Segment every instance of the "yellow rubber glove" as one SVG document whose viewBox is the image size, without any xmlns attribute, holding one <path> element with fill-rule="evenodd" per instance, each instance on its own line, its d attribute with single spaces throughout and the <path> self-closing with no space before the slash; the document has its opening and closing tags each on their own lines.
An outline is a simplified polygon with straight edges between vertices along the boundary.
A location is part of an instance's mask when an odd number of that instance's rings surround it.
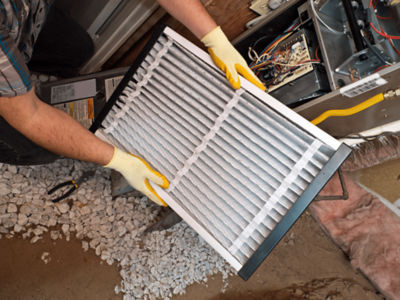
<svg viewBox="0 0 400 300">
<path fill-rule="evenodd" d="M 214 62 L 222 71 L 226 73 L 226 77 L 230 84 L 235 89 L 240 89 L 240 81 L 238 73 L 264 91 L 266 90 L 265 86 L 262 83 L 251 70 L 244 59 L 229 41 L 219 26 L 200 39 L 208 49 L 210 55 Z"/>
<path fill-rule="evenodd" d="M 149 181 L 150 180 L 163 188 L 168 188 L 169 184 L 168 180 L 161 174 L 153 170 L 148 163 L 141 158 L 125 152 L 115 147 L 113 156 L 110 162 L 106 165 L 104 167 L 113 169 L 121 173 L 132 187 L 141 192 L 151 200 L 159 205 L 168 206 L 155 191 L 150 184 Z"/>
</svg>

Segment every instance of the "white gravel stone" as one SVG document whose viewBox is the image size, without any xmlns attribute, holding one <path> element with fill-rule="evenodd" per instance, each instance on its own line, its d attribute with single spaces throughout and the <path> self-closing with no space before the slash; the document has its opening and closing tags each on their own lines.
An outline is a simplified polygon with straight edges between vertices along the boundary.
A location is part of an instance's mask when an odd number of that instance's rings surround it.
<svg viewBox="0 0 400 300">
<path fill-rule="evenodd" d="M 14 214 L 5 214 L 2 219 L 2 223 L 5 228 L 11 228 L 15 226 L 17 219 L 16 215 Z"/>
<path fill-rule="evenodd" d="M 18 233 L 22 231 L 24 228 L 24 227 L 18 224 L 15 224 L 14 227 L 14 232 Z"/>
<path fill-rule="evenodd" d="M 0 183 L 0 196 L 4 196 L 9 194 L 10 192 L 10 188 L 7 184 L 3 183 Z"/>
<path fill-rule="evenodd" d="M 17 221 L 20 226 L 25 226 L 23 225 L 27 224 L 28 220 L 28 218 L 25 214 L 21 213 L 19 213 L 18 216 L 18 221 Z"/>
<path fill-rule="evenodd" d="M 67 213 L 69 210 L 69 205 L 66 203 L 62 203 L 58 205 L 58 208 L 61 214 Z"/>
<path fill-rule="evenodd" d="M 42 235 L 44 231 L 42 227 L 39 226 L 34 229 L 33 230 L 33 234 L 36 236 L 40 236 Z"/>
<path fill-rule="evenodd" d="M 13 203 L 9 203 L 7 208 L 7 212 L 10 213 L 16 213 L 18 210 L 17 206 Z"/>
<path fill-rule="evenodd" d="M 71 208 L 65 201 L 54 205 L 47 196 L 47 190 L 58 182 L 79 176 L 83 171 L 96 166 L 87 163 L 63 159 L 50 165 L 40 166 L 25 166 L 15 167 L 0 163 L 0 227 L 0 235 L 13 238 L 13 233 L 21 232 L 24 239 L 30 239 L 31 243 L 35 243 L 42 238 L 44 233 L 50 229 L 50 239 L 55 240 L 65 237 L 68 241 L 73 231 L 78 239 L 82 239 L 82 247 L 84 252 L 90 248 L 108 264 L 116 264 L 120 267 L 121 283 L 114 289 L 118 293 L 122 293 L 124 299 L 169 299 L 174 294 L 184 292 L 187 286 L 195 282 L 207 281 L 207 276 L 220 272 L 226 281 L 232 269 L 190 228 L 184 222 L 165 232 L 143 233 L 155 221 L 160 209 L 149 202 L 146 197 L 134 195 L 112 198 L 108 169 L 98 168 L 94 177 L 90 179 L 68 198 L 74 202 Z M 61 226 L 61 230 L 53 230 L 57 223 Z M 19 213 L 14 211 L 19 205 Z M 77 173 L 71 174 L 71 170 Z M 47 255 L 42 259 L 48 259 Z"/>
<path fill-rule="evenodd" d="M 5 171 L 5 173 L 4 171 L 2 175 L 3 177 L 3 178 L 7 179 L 11 179 L 13 176 L 11 172 L 7 171 Z"/>
<path fill-rule="evenodd" d="M 38 225 L 40 221 L 41 217 L 41 214 L 39 213 L 32 213 L 29 218 L 29 222 L 31 222 L 33 224 Z"/>
<path fill-rule="evenodd" d="M 17 174 L 17 167 L 13 165 L 8 165 L 8 171 L 12 174 Z"/>
<path fill-rule="evenodd" d="M 47 223 L 49 227 L 55 226 L 57 223 L 57 219 L 54 217 L 50 217 Z"/>
<path fill-rule="evenodd" d="M 50 254 L 49 252 L 43 252 L 41 256 L 41 260 L 46 264 L 48 264 L 49 263 L 51 259 Z"/>
<path fill-rule="evenodd" d="M 63 233 L 66 234 L 68 234 L 69 230 L 69 225 L 67 224 L 63 224 L 61 228 Z"/>
<path fill-rule="evenodd" d="M 56 240 L 60 238 L 61 238 L 61 233 L 57 230 L 52 230 L 54 231 L 50 231 L 50 237 L 52 240 Z"/>
<path fill-rule="evenodd" d="M 43 238 L 39 236 L 35 236 L 30 240 L 30 244 L 31 242 L 32 244 L 37 242 L 39 240 Z"/>
<path fill-rule="evenodd" d="M 7 204 L 1 204 L 0 207 L 0 216 L 4 215 L 6 213 L 7 209 Z"/>
<path fill-rule="evenodd" d="M 87 206 L 83 206 L 81 210 L 81 214 L 84 215 L 90 214 L 91 213 L 91 209 Z"/>
<path fill-rule="evenodd" d="M 27 204 L 25 204 L 21 206 L 20 209 L 20 213 L 24 214 L 25 215 L 30 215 L 32 213 L 32 209 L 31 205 Z"/>
<path fill-rule="evenodd" d="M 86 241 L 82 241 L 82 247 L 85 252 L 87 252 L 89 248 L 89 243 Z"/>
</svg>

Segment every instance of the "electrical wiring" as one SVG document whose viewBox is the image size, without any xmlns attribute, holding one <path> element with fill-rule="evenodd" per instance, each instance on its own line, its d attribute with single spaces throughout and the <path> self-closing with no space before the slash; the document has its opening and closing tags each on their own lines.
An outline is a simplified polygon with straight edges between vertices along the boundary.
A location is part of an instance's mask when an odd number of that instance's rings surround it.
<svg viewBox="0 0 400 300">
<path fill-rule="evenodd" d="M 375 13 L 375 15 L 378 19 L 383 20 L 388 20 L 393 18 L 393 12 L 391 7 L 390 9 L 390 15 L 388 16 L 381 16 Z M 375 11 L 376 8 L 376 6 L 373 2 L 373 0 L 370 0 L 369 4 L 369 8 L 373 7 Z"/>
<path fill-rule="evenodd" d="M 259 57 L 258 53 L 254 50 L 254 49 L 259 42 L 265 39 L 271 38 L 267 36 L 263 36 L 259 38 L 253 43 L 252 42 L 252 46 L 249 46 L 248 50 L 248 54 L 249 58 L 253 61 L 256 61 Z"/>
<path fill-rule="evenodd" d="M 315 59 L 319 61 L 320 61 L 319 57 L 318 56 L 318 52 L 320 48 L 319 44 L 316 48 L 314 55 Z"/>
<path fill-rule="evenodd" d="M 375 32 L 384 37 L 388 39 L 391 39 L 400 40 L 400 36 L 397 36 L 389 35 L 384 32 L 382 32 L 375 28 L 375 27 L 371 21 L 370 23 L 369 23 L 371 27 Z"/>
<path fill-rule="evenodd" d="M 370 27 L 378 34 L 382 36 L 387 39 L 389 43 L 398 56 L 400 57 L 400 51 L 397 49 L 392 40 L 395 39 L 395 40 L 399 40 L 400 38 L 400 36 L 398 36 L 388 35 L 378 23 L 379 27 L 380 30 L 377 29 L 372 22 L 369 22 Z M 369 4 L 369 8 L 373 7 L 373 11 L 376 17 L 381 20 L 387 20 L 392 18 L 392 10 L 390 10 L 391 14 L 391 15 L 387 17 L 383 17 L 376 14 L 375 11 L 375 6 L 373 2 L 373 0 L 370 0 Z"/>
<path fill-rule="evenodd" d="M 263 60 L 270 59 L 270 57 L 268 53 L 274 50 L 277 45 L 282 41 L 290 36 L 300 25 L 297 18 L 281 35 L 279 35 L 271 42 L 260 52 L 262 54 L 258 55 L 257 53 L 254 49 L 255 46 L 258 42 L 267 37 L 262 37 L 255 42 L 252 47 L 249 47 L 248 53 L 249 57 L 252 61 L 252 62 L 249 66 L 251 67 L 256 64 Z"/>
<path fill-rule="evenodd" d="M 390 10 L 390 15 L 385 17 L 386 16 L 381 16 L 377 14 L 376 15 L 377 18 L 381 20 L 389 20 L 393 18 L 392 13 L 393 15 L 392 10 Z"/>
<path fill-rule="evenodd" d="M 350 77 L 352 82 L 355 82 L 354 76 L 352 72 L 350 72 Z"/>
<path fill-rule="evenodd" d="M 271 51 L 282 41 L 291 35 L 294 32 L 289 32 L 289 33 L 281 37 L 275 41 L 264 51 L 263 52 L 263 53 L 267 53 Z"/>
<path fill-rule="evenodd" d="M 274 38 L 261 52 L 257 52 L 254 47 L 261 40 L 259 39 L 248 48 L 248 56 L 252 62 L 249 65 L 250 69 L 255 73 L 268 89 L 278 85 L 286 81 L 288 77 L 294 76 L 300 76 L 306 72 L 310 71 L 309 66 L 315 64 L 320 64 L 319 59 L 312 59 L 308 51 L 309 51 L 304 33 L 298 37 L 290 38 L 296 32 L 297 37 L 297 30 L 300 26 L 300 22 L 297 18 L 284 32 Z"/>
<path fill-rule="evenodd" d="M 384 65 L 382 66 L 381 66 L 377 68 L 372 72 L 375 73 L 385 68 L 389 67 L 389 65 Z"/>
<path fill-rule="evenodd" d="M 367 45 L 368 47 L 375 55 L 384 65 L 391 65 L 392 63 L 387 61 L 373 46 L 368 39 L 367 37 L 366 39 L 365 32 L 363 31 L 361 31 L 362 37 L 364 41 Z"/>
<path fill-rule="evenodd" d="M 309 64 L 320 64 L 320 61 L 309 59 L 311 60 L 306 60 L 298 62 L 300 63 L 294 64 L 289 64 L 285 63 L 273 62 L 275 64 L 284 66 L 289 67 L 297 67 Z M 289 69 L 288 71 L 290 71 Z"/>
<path fill-rule="evenodd" d="M 249 47 L 249 53 L 251 53 L 248 57 L 254 61 L 249 65 L 251 69 L 252 68 L 261 61 L 268 60 L 270 59 L 270 55 L 268 53 L 274 50 L 275 47 L 282 41 L 291 35 L 294 32 L 290 32 L 285 35 L 277 38 L 272 42 L 262 51 L 260 55 L 258 55 L 256 51 L 251 47 Z"/>
<path fill-rule="evenodd" d="M 283 66 L 288 67 L 296 67 L 305 65 L 310 64 L 320 64 L 320 62 L 319 60 L 315 60 L 309 59 L 311 60 L 307 60 L 301 61 L 296 64 L 292 64 L 280 62 L 275 61 L 271 60 L 263 62 L 258 65 L 254 66 L 252 69 L 258 68 L 265 65 L 271 64 Z"/>
<path fill-rule="evenodd" d="M 388 40 L 389 43 L 398 56 L 400 57 L 400 52 L 396 47 L 392 41 L 393 39 L 398 40 L 400 39 L 400 36 L 398 36 L 388 35 L 379 24 L 379 30 L 376 28 L 372 22 L 369 22 L 370 27 L 378 34 Z M 375 15 L 377 19 L 383 20 L 387 20 L 392 19 L 392 15 L 393 13 L 391 8 L 390 11 L 390 15 L 387 17 L 379 16 L 375 11 L 376 7 L 372 0 L 369 1 L 369 6 L 368 6 L 370 9 L 373 8 L 372 10 Z"/>
<path fill-rule="evenodd" d="M 388 38 L 390 39 L 387 39 L 389 43 L 398 56 L 400 57 L 400 52 L 396 47 L 393 42 L 392 39 Z M 379 27 L 381 31 L 382 32 L 386 34 L 381 26 L 379 24 Z"/>
</svg>

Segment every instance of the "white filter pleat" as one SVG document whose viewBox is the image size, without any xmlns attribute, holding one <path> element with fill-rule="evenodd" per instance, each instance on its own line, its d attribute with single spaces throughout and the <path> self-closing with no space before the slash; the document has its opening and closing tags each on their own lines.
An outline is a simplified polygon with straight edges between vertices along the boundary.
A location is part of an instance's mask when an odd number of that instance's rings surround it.
<svg viewBox="0 0 400 300">
<path fill-rule="evenodd" d="M 247 261 L 281 221 L 325 165 L 335 151 L 278 111 L 243 89 L 233 91 L 219 71 L 166 35 L 162 35 L 142 62 L 102 124 L 104 133 L 109 139 L 133 154 L 141 156 L 170 180 L 168 193 L 188 215 L 239 262 L 243 265 Z"/>
</svg>

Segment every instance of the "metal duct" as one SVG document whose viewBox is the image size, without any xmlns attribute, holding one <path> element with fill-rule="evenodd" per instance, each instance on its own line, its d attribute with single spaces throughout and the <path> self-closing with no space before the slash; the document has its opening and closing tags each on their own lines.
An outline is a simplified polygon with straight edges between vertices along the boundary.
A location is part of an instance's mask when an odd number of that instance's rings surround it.
<svg viewBox="0 0 400 300">
<path fill-rule="evenodd" d="M 242 88 L 237 91 L 232 90 L 223 75 L 214 65 L 207 54 L 166 27 L 147 47 L 140 58 L 124 78 L 97 124 L 102 126 L 96 134 L 129 152 L 142 157 L 169 179 L 170 187 L 165 191 L 153 185 L 167 203 L 235 268 L 244 279 L 248 278 L 300 215 L 351 151 L 343 145 L 295 113 L 242 78 Z"/>
</svg>

